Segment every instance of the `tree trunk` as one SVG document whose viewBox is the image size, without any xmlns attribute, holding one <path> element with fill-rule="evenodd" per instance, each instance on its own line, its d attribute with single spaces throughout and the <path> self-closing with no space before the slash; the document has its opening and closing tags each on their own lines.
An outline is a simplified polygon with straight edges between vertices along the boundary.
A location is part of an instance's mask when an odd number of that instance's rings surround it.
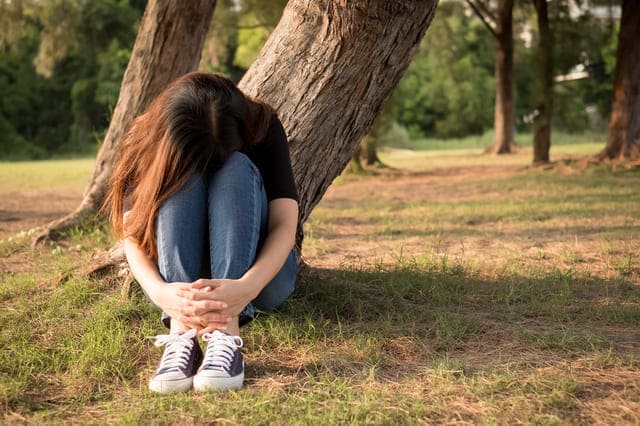
<svg viewBox="0 0 640 426">
<path fill-rule="evenodd" d="M 438 0 L 379 0 L 357 1 L 319 0 L 291 0 L 285 9 L 281 20 L 256 60 L 240 83 L 242 91 L 264 100 L 276 108 L 288 134 L 294 172 L 299 191 L 300 223 L 304 223 L 331 183 L 344 168 L 407 67 L 435 13 Z M 299 226 L 298 245 L 302 241 Z"/>
<path fill-rule="evenodd" d="M 378 165 L 382 163 L 378 156 L 377 149 L 378 144 L 376 135 L 369 135 L 371 136 L 366 136 L 363 140 L 365 155 L 365 164 L 369 166 Z"/>
<path fill-rule="evenodd" d="M 537 99 L 535 105 L 537 112 L 533 125 L 534 133 L 533 140 L 534 164 L 543 164 L 549 162 L 549 156 L 551 132 L 551 126 L 553 103 L 553 46 L 552 35 L 548 15 L 547 0 L 532 0 L 536 10 L 539 38 L 539 43 L 537 51 L 537 86 L 536 95 Z"/>
<path fill-rule="evenodd" d="M 258 57 L 239 84 L 240 88 L 247 94 L 265 101 L 276 109 L 289 138 L 293 169 L 299 193 L 300 212 L 299 223 L 304 223 L 331 183 L 344 168 L 407 67 L 435 13 L 438 0 L 364 0 L 354 1 L 332 0 L 291 0 L 285 9 L 280 22 L 271 35 Z M 299 226 L 297 243 L 299 248 L 302 241 L 302 226 Z M 122 260 L 113 258 L 102 261 L 115 263 Z"/>
<path fill-rule="evenodd" d="M 48 225 L 43 232 L 36 237 L 35 243 L 57 238 L 60 233 L 80 224 L 87 218 L 95 215 L 104 200 L 107 185 L 117 158 L 118 148 L 132 120 L 143 111 L 168 83 L 181 75 L 197 69 L 200 59 L 202 48 L 216 2 L 216 0 L 192 0 L 188 1 L 150 0 L 146 8 L 123 80 L 117 104 L 102 146 L 98 154 L 94 170 L 79 207 L 72 213 Z"/>
<path fill-rule="evenodd" d="M 351 160 L 347 169 L 348 173 L 360 174 L 364 174 L 364 169 L 362 165 L 361 160 L 362 146 L 358 145 L 351 158 Z"/>
<path fill-rule="evenodd" d="M 496 89 L 496 95 L 494 121 L 494 141 L 488 151 L 495 154 L 511 153 L 513 144 L 514 110 L 513 58 L 514 53 L 512 16 L 514 0 L 499 0 L 496 34 L 496 62 L 495 67 Z"/>
<path fill-rule="evenodd" d="M 622 15 L 618 41 L 611 116 L 610 117 L 608 138 L 606 146 L 598 156 L 601 161 L 606 158 L 613 159 L 640 159 L 640 0 L 624 0 L 622 6 Z"/>
</svg>

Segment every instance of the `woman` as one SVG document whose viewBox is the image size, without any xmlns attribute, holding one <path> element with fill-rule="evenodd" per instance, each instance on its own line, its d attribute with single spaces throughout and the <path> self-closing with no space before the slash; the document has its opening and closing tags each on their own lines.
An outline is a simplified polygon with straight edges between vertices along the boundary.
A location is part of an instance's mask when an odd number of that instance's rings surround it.
<svg viewBox="0 0 640 426">
<path fill-rule="evenodd" d="M 119 160 L 115 168 L 107 199 L 113 228 L 124 240 L 125 252 L 131 271 L 150 300 L 163 310 L 163 320 L 171 334 L 156 336 L 156 346 L 166 346 L 158 368 L 148 385 L 152 391 L 163 393 L 210 389 L 223 390 L 241 387 L 245 373 L 238 327 L 254 318 L 254 310 L 271 311 L 286 299 L 294 289 L 297 267 L 293 252 L 298 214 L 297 196 L 285 133 L 273 109 L 261 102 L 246 97 L 230 80 L 219 74 L 189 73 L 170 84 L 134 122 L 123 143 Z M 197 340 L 200 335 L 207 344 L 204 355 Z"/>
</svg>

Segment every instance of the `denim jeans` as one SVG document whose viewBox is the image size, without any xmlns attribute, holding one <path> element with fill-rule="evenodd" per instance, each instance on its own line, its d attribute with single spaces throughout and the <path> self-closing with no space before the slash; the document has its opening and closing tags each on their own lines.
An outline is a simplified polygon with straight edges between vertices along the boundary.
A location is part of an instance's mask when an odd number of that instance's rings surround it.
<svg viewBox="0 0 640 426">
<path fill-rule="evenodd" d="M 175 194 L 161 205 L 156 222 L 156 234 L 158 254 L 158 267 L 161 275 L 166 282 L 192 282 L 200 278 L 218 278 L 239 279 L 251 267 L 267 233 L 268 203 L 260 172 L 246 155 L 236 152 L 229 157 L 220 170 L 210 175 L 195 175 Z M 254 308 L 268 312 L 280 305 L 293 291 L 297 274 L 296 258 L 292 250 L 281 269 L 252 302 L 248 304 L 240 315 L 241 325 L 251 321 L 255 314 Z M 163 323 L 168 327 L 170 318 L 163 312 Z"/>
</svg>

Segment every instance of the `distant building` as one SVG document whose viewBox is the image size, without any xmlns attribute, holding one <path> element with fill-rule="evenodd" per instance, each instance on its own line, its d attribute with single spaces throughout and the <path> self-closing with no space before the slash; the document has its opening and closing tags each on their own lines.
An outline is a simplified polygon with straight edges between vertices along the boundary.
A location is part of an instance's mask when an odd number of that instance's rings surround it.
<svg viewBox="0 0 640 426">
<path fill-rule="evenodd" d="M 569 3 L 569 10 L 571 18 L 576 18 L 585 15 L 587 13 L 596 18 L 605 21 L 618 21 L 621 16 L 621 7 L 618 1 L 611 0 L 608 4 L 602 4 L 602 0 L 598 1 L 590 0 L 582 0 L 579 2 L 572 0 Z"/>
</svg>

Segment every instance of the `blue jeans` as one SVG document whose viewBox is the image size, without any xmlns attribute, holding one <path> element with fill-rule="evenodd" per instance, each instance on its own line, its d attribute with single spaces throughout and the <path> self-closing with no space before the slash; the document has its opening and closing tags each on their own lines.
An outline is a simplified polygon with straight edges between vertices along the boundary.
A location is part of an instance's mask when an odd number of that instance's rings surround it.
<svg viewBox="0 0 640 426">
<path fill-rule="evenodd" d="M 220 170 L 210 175 L 195 175 L 175 194 L 161 205 L 156 222 L 156 234 L 158 254 L 158 267 L 161 275 L 166 282 L 192 282 L 200 278 L 218 278 L 239 279 L 252 265 L 267 233 L 268 203 L 260 172 L 246 155 L 236 152 L 229 157 Z M 252 302 L 240 313 L 240 323 L 244 324 L 252 320 L 255 314 L 254 308 L 268 312 L 280 305 L 293 291 L 297 274 L 297 263 L 293 249 L 281 269 Z M 169 317 L 163 312 L 163 323 L 169 328 Z"/>
</svg>

